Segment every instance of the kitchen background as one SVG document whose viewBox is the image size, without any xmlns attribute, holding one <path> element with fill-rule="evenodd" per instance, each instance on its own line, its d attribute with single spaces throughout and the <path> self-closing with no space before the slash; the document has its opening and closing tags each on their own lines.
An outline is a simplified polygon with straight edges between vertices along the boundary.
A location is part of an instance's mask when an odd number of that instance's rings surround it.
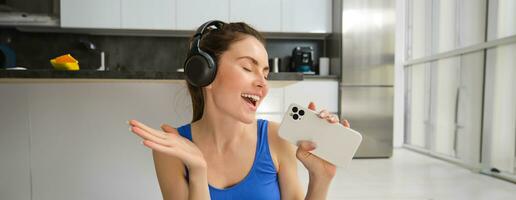
<svg viewBox="0 0 516 200">
<path fill-rule="evenodd" d="M 114 71 L 150 71 L 173 72 L 181 68 L 186 56 L 190 39 L 189 36 L 138 36 L 96 35 L 84 34 L 27 32 L 23 32 L 13 28 L 4 28 L 0 37 L 0 41 L 7 43 L 16 53 L 16 66 L 32 69 L 53 69 L 48 59 L 69 53 L 80 62 L 81 69 L 95 70 L 101 65 L 100 51 L 105 53 L 105 65 L 111 67 L 109 70 Z M 286 39 L 267 39 L 267 50 L 270 58 L 279 57 L 281 61 L 280 71 L 286 71 L 294 48 L 298 46 L 309 46 L 314 48 L 314 58 L 324 57 L 325 49 L 325 40 L 323 35 L 320 39 L 305 38 L 303 39 L 290 38 Z M 314 59 L 314 66 L 318 67 L 318 59 Z"/>
<path fill-rule="evenodd" d="M 245 21 L 265 34 L 269 58 L 280 58 L 279 73 L 273 73 L 269 78 L 272 87 L 256 116 L 279 122 L 289 104 L 293 102 L 305 105 L 310 101 L 350 121 L 352 128 L 362 133 L 364 139 L 351 166 L 338 173 L 329 193 L 329 199 L 510 199 L 516 195 L 515 185 L 501 180 L 514 181 L 516 154 L 516 110 L 514 82 L 514 47 L 516 28 L 516 1 L 510 0 L 317 0 L 151 0 L 147 1 L 129 0 L 0 0 L 0 49 L 3 53 L 0 72 L 0 199 L 160 199 L 161 195 L 155 174 L 151 152 L 139 143 L 139 138 L 129 132 L 126 120 L 138 119 L 156 128 L 163 123 L 179 126 L 191 121 L 191 101 L 180 71 L 186 54 L 189 38 L 196 27 L 208 20 Z M 294 47 L 312 47 L 312 73 L 292 72 L 289 67 Z M 48 60 L 68 52 L 79 61 L 80 71 L 55 71 Z M 320 57 L 329 57 L 328 74 L 320 75 Z M 306 171 L 299 165 L 301 180 L 305 188 L 309 180 Z"/>
</svg>

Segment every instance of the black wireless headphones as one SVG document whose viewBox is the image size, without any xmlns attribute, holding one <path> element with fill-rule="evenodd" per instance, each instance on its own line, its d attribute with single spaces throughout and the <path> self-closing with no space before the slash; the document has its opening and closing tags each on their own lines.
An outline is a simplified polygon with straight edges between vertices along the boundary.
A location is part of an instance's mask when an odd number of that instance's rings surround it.
<svg viewBox="0 0 516 200">
<path fill-rule="evenodd" d="M 208 27 L 215 26 L 215 28 L 220 30 L 225 23 L 221 21 L 216 20 L 212 20 L 205 23 L 198 28 L 196 32 L 190 45 L 189 52 L 183 66 L 186 80 L 191 84 L 197 87 L 203 87 L 209 85 L 215 78 L 217 70 L 216 62 L 214 58 L 208 53 L 204 51 L 200 48 L 200 43 L 203 36 Z"/>
</svg>

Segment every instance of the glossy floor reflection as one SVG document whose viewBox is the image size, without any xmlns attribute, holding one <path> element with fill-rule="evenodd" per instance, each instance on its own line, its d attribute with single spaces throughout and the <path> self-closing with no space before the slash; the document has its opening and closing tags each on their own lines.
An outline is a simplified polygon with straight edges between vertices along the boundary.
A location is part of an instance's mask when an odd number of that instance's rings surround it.
<svg viewBox="0 0 516 200">
<path fill-rule="evenodd" d="M 329 200 L 353 199 L 368 200 L 384 199 L 393 200 L 459 200 L 463 199 L 474 200 L 480 199 L 484 200 L 501 200 L 516 199 L 516 184 L 479 174 L 447 162 L 443 161 L 404 149 L 395 149 L 392 159 L 362 159 L 354 160 L 349 168 L 344 171 L 340 171 L 332 184 L 328 197 Z M 308 179 L 305 171 L 300 171 L 301 181 L 306 185 Z"/>
</svg>

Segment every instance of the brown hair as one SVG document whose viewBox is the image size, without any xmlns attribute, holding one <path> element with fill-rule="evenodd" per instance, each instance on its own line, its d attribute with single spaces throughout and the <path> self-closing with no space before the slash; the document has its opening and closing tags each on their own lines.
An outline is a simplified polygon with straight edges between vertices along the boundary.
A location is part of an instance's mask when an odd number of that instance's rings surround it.
<svg viewBox="0 0 516 200">
<path fill-rule="evenodd" d="M 265 40 L 263 36 L 256 30 L 247 24 L 242 22 L 238 22 L 234 23 L 229 23 L 225 24 L 219 29 L 209 31 L 206 33 L 204 33 L 202 39 L 200 43 L 200 48 L 204 51 L 210 54 L 215 60 L 217 64 L 220 57 L 223 53 L 229 49 L 230 45 L 236 42 L 245 38 L 244 36 L 250 36 L 254 37 L 258 40 L 265 46 Z M 202 88 L 194 86 L 187 82 L 189 92 L 191 97 L 192 105 L 193 112 L 192 123 L 202 118 L 204 109 L 204 94 Z"/>
</svg>

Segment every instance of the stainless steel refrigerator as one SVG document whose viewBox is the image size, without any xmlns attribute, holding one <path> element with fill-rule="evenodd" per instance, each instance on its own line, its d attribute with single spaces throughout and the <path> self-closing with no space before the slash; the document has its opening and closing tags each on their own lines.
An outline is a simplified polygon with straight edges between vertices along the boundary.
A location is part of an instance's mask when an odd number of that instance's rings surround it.
<svg viewBox="0 0 516 200">
<path fill-rule="evenodd" d="M 395 0 L 338 0 L 333 2 L 334 33 L 330 38 L 331 43 L 328 47 L 334 55 L 329 55 L 332 59 L 332 70 L 340 70 L 341 77 L 339 91 L 339 117 L 349 119 L 352 128 L 362 133 L 363 140 L 355 156 L 359 158 L 379 158 L 392 156 L 393 142 L 394 68 L 395 34 Z"/>
</svg>

